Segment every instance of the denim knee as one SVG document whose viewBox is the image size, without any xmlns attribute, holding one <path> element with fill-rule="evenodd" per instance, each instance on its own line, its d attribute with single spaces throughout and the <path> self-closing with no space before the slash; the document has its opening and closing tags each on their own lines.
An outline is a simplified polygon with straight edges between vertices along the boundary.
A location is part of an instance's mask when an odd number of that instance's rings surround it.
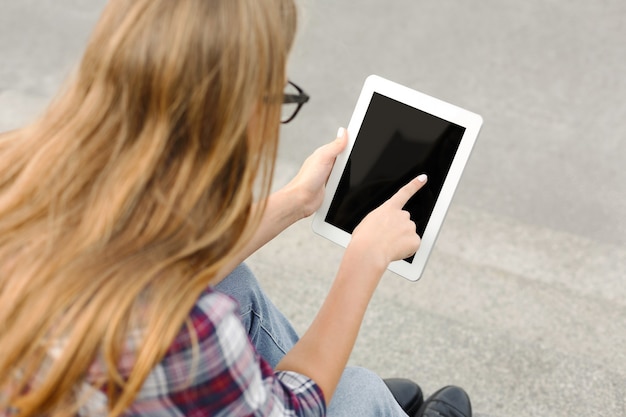
<svg viewBox="0 0 626 417">
<path fill-rule="evenodd" d="M 298 336 L 288 319 L 282 314 L 265 294 L 253 273 L 246 265 L 242 264 L 235 269 L 229 276 L 216 286 L 217 290 L 234 298 L 239 304 L 239 312 L 242 323 L 247 332 L 251 342 L 260 354 L 271 366 L 275 367 L 285 354 L 298 341 Z"/>
<path fill-rule="evenodd" d="M 258 281 L 248 266 L 242 263 L 238 266 L 223 280 L 215 286 L 217 290 L 234 298 L 239 303 L 240 309 L 240 313 L 244 314 L 248 312 L 252 306 L 256 305 L 265 297 Z"/>
</svg>

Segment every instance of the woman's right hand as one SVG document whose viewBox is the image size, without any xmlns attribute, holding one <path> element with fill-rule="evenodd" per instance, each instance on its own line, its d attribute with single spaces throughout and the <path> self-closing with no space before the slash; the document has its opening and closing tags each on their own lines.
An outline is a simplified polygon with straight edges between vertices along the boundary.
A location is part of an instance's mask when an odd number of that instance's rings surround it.
<svg viewBox="0 0 626 417">
<path fill-rule="evenodd" d="M 426 183 L 426 175 L 418 177 L 403 187 L 392 197 L 365 217 L 355 229 L 332 286 L 316 318 L 300 340 L 283 358 L 276 369 L 294 371 L 308 376 L 315 381 L 322 390 L 328 405 L 342 375 L 357 337 L 366 309 L 382 275 L 390 262 L 408 257 L 418 250 L 421 238 L 416 234 L 416 225 L 410 219 L 409 213 L 403 210 L 404 205 Z"/>
<path fill-rule="evenodd" d="M 404 186 L 394 195 L 379 207 L 368 214 L 355 229 L 352 235 L 352 239 L 348 247 L 353 250 L 360 251 L 361 259 L 374 262 L 374 266 L 385 269 L 390 262 L 407 258 L 416 253 L 422 240 L 416 232 L 416 225 L 410 218 L 409 212 L 402 209 L 409 200 L 424 185 L 427 179 L 426 175 L 422 174 Z"/>
</svg>

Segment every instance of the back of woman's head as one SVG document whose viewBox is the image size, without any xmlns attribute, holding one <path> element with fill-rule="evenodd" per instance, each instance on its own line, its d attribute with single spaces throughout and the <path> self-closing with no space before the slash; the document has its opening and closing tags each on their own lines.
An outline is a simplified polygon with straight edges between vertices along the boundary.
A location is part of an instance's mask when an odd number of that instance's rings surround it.
<svg viewBox="0 0 626 417">
<path fill-rule="evenodd" d="M 77 401 L 71 393 L 97 355 L 107 361 L 107 374 L 93 383 L 107 390 L 116 414 L 128 405 L 152 367 L 166 351 L 200 292 L 255 226 L 250 210 L 256 185 L 261 184 L 260 197 L 267 195 L 276 151 L 287 55 L 295 33 L 295 8 L 292 0 L 110 0 L 93 34 L 78 71 L 40 119 L 29 126 L 0 137 L 0 301 L 0 410 L 10 405 L 24 415 L 72 413 Z M 116 370 L 127 332 L 137 327 L 145 334 L 130 377 Z"/>
</svg>

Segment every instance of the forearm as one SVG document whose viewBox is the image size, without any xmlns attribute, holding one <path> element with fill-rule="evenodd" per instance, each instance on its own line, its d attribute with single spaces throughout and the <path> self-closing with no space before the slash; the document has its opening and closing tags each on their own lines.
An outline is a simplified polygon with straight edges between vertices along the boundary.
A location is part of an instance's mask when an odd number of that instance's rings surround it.
<svg viewBox="0 0 626 417">
<path fill-rule="evenodd" d="M 245 245 L 221 270 L 213 280 L 213 284 L 218 283 L 240 263 L 295 222 L 314 213 L 322 203 L 324 195 L 325 185 L 337 155 L 344 149 L 347 143 L 347 137 L 346 133 L 341 133 L 337 139 L 332 142 L 317 149 L 304 163 L 297 175 L 284 187 L 269 197 L 258 228 L 253 236 Z M 254 209 L 259 210 L 259 204 Z"/>
<path fill-rule="evenodd" d="M 291 225 L 303 217 L 300 200 L 297 190 L 287 187 L 285 187 L 269 195 L 260 222 L 253 236 L 246 242 L 244 247 L 233 256 L 213 281 L 214 285 L 223 279 L 247 258 Z M 253 206 L 253 211 L 257 211 L 261 209 L 261 205 L 258 203 Z"/>
<path fill-rule="evenodd" d="M 336 278 L 326 299 L 312 324 L 300 340 L 287 354 L 277 366 L 277 370 L 291 370 L 310 377 L 318 384 L 324 393 L 327 403 L 329 403 L 349 358 L 358 334 L 366 309 L 386 266 L 381 264 L 377 266 L 367 259 L 361 258 L 365 252 L 349 246 L 342 261 Z"/>
</svg>

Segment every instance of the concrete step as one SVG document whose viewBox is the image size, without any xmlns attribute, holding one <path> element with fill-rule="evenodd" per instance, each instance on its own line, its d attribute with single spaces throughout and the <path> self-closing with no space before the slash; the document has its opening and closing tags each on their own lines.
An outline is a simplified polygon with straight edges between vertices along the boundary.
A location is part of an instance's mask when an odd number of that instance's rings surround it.
<svg viewBox="0 0 626 417">
<path fill-rule="evenodd" d="M 523 224 L 466 207 L 453 206 L 422 280 L 414 284 L 388 272 L 372 301 L 351 360 L 353 364 L 369 367 L 384 377 L 403 376 L 418 380 L 427 394 L 446 384 L 457 384 L 467 389 L 480 415 L 623 416 L 626 393 L 626 311 L 621 282 L 626 263 L 624 248 L 600 244 L 584 238 Z M 308 220 L 289 229 L 251 258 L 250 263 L 274 300 L 301 332 L 305 330 L 319 307 L 339 264 L 343 249 L 313 234 Z"/>
</svg>

